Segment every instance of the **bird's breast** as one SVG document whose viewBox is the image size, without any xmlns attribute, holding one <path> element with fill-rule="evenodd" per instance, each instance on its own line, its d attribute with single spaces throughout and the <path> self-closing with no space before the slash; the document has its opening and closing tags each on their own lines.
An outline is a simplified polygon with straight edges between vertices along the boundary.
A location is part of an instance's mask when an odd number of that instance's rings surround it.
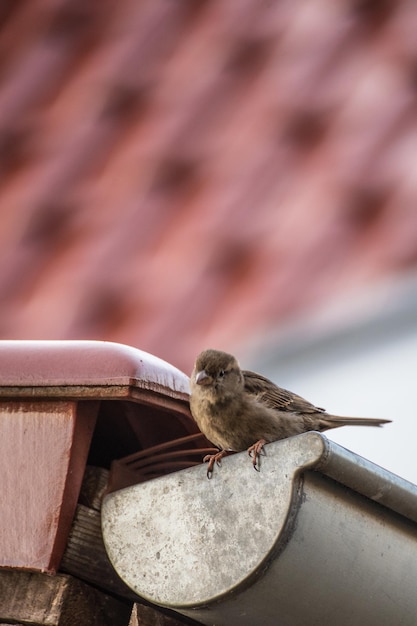
<svg viewBox="0 0 417 626">
<path fill-rule="evenodd" d="M 241 407 L 236 405 L 236 403 L 225 397 L 220 398 L 216 398 L 211 394 L 206 393 L 195 396 L 191 396 L 190 405 L 192 414 L 200 429 L 203 433 L 213 444 L 222 449 L 235 451 L 242 448 L 236 446 L 235 435 L 238 429 L 238 425 L 241 412 Z"/>
</svg>

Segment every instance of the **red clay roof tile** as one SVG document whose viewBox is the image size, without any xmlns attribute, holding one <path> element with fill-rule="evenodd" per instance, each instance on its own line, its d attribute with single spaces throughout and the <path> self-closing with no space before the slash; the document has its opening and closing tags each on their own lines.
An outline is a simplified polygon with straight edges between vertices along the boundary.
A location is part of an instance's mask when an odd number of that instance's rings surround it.
<svg viewBox="0 0 417 626">
<path fill-rule="evenodd" d="M 416 11 L 413 1 L 334 3 L 316 0 L 304 6 L 285 2 L 241 1 L 121 2 L 117 4 L 20 2 L 4 16 L 0 36 L 0 194 L 2 263 L 0 267 L 1 338 L 96 338 L 127 342 L 154 353 L 189 371 L 196 352 L 208 345 L 232 350 L 255 331 L 302 311 L 339 297 L 340 292 L 416 265 L 414 160 L 416 147 Z"/>
</svg>

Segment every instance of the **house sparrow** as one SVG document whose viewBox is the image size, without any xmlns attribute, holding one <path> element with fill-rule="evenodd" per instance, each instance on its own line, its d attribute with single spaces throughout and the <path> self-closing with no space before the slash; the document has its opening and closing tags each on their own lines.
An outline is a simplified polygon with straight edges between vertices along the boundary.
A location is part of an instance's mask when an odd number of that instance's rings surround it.
<svg viewBox="0 0 417 626">
<path fill-rule="evenodd" d="M 259 470 L 258 463 L 264 444 L 308 431 L 321 431 L 346 425 L 380 426 L 391 421 L 386 419 L 345 417 L 331 415 L 295 394 L 279 387 L 265 377 L 250 371 L 241 370 L 235 357 L 225 352 L 209 349 L 202 352 L 197 358 L 191 377 L 191 387 L 190 404 L 191 412 L 202 433 L 219 449 L 218 453 L 205 456 L 203 461 L 208 463 L 207 477 L 211 477 L 215 462 L 220 465 L 221 458 L 231 452 L 236 452 L 247 449 L 255 469 Z"/>
</svg>

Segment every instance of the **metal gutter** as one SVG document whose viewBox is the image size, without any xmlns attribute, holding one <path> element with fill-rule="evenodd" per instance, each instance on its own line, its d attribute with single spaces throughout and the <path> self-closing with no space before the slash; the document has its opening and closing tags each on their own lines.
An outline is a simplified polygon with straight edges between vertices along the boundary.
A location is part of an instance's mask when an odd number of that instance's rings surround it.
<svg viewBox="0 0 417 626">
<path fill-rule="evenodd" d="M 315 468 L 318 471 L 374 501 L 379 503 L 411 520 L 417 524 L 417 486 L 410 482 L 390 472 L 320 435 L 325 441 L 325 452 Z"/>
<path fill-rule="evenodd" d="M 108 555 L 120 577 L 139 595 L 154 603 L 168 607 L 208 625 L 280 625 L 291 626 L 333 624 L 340 626 L 363 623 L 369 626 L 415 625 L 417 613 L 417 487 L 328 440 L 320 433 L 309 433 L 267 445 L 260 473 L 254 472 L 245 452 L 226 458 L 211 480 L 207 480 L 205 467 L 199 466 L 109 494 L 104 500 L 102 512 L 103 535 Z"/>
</svg>

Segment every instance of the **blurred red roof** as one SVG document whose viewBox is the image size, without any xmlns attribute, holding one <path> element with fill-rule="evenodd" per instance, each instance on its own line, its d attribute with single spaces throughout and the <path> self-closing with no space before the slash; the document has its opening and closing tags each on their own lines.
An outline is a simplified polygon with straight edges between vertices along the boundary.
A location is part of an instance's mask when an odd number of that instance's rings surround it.
<svg viewBox="0 0 417 626">
<path fill-rule="evenodd" d="M 189 372 L 196 352 L 209 346 L 232 350 L 253 333 L 390 273 L 400 272 L 417 264 L 417 7 L 414 0 L 376 0 L 291 2 L 287 0 L 119 0 L 21 0 L 3 5 L 0 11 L 0 241 L 3 259 L 0 268 L 0 338 L 89 338 L 119 341 L 150 351 Z"/>
</svg>

